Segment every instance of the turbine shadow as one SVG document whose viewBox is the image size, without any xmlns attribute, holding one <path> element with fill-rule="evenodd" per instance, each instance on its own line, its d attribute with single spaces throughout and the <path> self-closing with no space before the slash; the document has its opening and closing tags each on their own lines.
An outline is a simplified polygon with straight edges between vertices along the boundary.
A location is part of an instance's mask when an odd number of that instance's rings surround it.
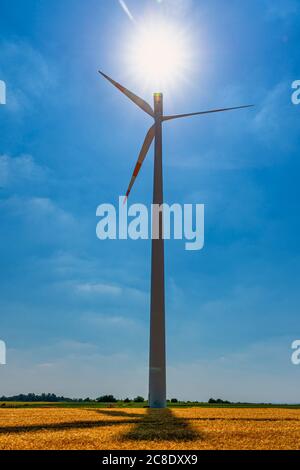
<svg viewBox="0 0 300 470">
<path fill-rule="evenodd" d="M 204 438 L 202 434 L 193 429 L 189 423 L 190 420 L 177 417 L 173 411 L 169 409 L 147 409 L 145 413 L 137 413 L 132 411 L 112 410 L 97 410 L 90 410 L 108 418 L 107 419 L 95 420 L 69 421 L 54 423 L 20 425 L 4 426 L 0 426 L 0 434 L 15 434 L 45 431 L 79 430 L 96 428 L 115 427 L 126 425 L 130 425 L 130 430 L 121 437 L 124 441 L 168 441 L 183 442 L 198 440 Z"/>
<path fill-rule="evenodd" d="M 202 436 L 192 428 L 186 420 L 178 417 L 169 409 L 152 409 L 148 408 L 145 414 L 129 413 L 122 411 L 109 411 L 99 410 L 99 413 L 113 417 L 136 418 L 134 427 L 128 432 L 123 435 L 123 440 L 142 441 L 192 441 L 201 439 Z"/>
<path fill-rule="evenodd" d="M 83 421 L 63 422 L 57 423 L 25 425 L 7 426 L 0 427 L 0 434 L 12 434 L 27 433 L 43 431 L 48 431 L 46 430 L 55 431 L 70 430 L 77 429 L 102 428 L 119 425 L 126 424 L 134 424 L 136 420 L 130 419 L 126 420 L 119 420 Z"/>
</svg>

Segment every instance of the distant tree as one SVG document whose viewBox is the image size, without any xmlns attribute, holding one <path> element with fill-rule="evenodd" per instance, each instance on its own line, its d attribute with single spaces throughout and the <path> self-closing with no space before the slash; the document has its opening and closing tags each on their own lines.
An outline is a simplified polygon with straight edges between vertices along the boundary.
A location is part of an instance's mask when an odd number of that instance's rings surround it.
<svg viewBox="0 0 300 470">
<path fill-rule="evenodd" d="M 178 399 L 174 398 L 172 398 L 171 401 L 171 403 L 178 403 Z"/>
<path fill-rule="evenodd" d="M 216 399 L 213 398 L 209 399 L 208 403 L 211 404 L 231 404 L 231 402 L 227 400 L 217 399 Z"/>
<path fill-rule="evenodd" d="M 129 403 L 132 401 L 128 398 L 125 398 L 124 401 L 124 403 Z"/>
<path fill-rule="evenodd" d="M 103 396 L 102 396 L 96 399 L 97 402 L 102 403 L 116 403 L 117 401 L 117 399 L 112 395 L 105 395 Z"/>
<path fill-rule="evenodd" d="M 24 394 L 20 394 L 16 396 L 7 397 L 3 396 L 0 399 L 0 403 L 1 401 L 12 402 L 12 401 L 19 402 L 44 402 L 48 403 L 57 402 L 69 402 L 76 401 L 69 398 L 63 397 L 59 397 L 54 394 L 47 393 L 49 394 L 42 393 L 41 395 L 37 395 L 33 393 L 30 393 L 26 395 Z"/>
<path fill-rule="evenodd" d="M 88 397 L 83 400 L 85 402 L 91 402 L 91 399 Z"/>
<path fill-rule="evenodd" d="M 139 396 L 138 396 L 132 400 L 136 403 L 143 403 L 145 400 L 143 397 Z"/>
</svg>

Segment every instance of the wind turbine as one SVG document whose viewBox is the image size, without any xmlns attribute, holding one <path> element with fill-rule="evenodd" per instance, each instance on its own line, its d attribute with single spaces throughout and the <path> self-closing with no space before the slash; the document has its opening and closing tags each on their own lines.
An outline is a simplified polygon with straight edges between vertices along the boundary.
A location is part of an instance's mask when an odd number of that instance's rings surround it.
<svg viewBox="0 0 300 470">
<path fill-rule="evenodd" d="M 165 290 L 164 265 L 163 211 L 160 211 L 158 221 L 153 213 L 153 222 L 151 280 L 150 336 L 149 391 L 149 404 L 150 408 L 166 408 L 166 358 L 165 335 Z M 154 109 L 144 100 L 136 95 L 102 72 L 98 71 L 101 75 L 124 94 L 140 108 L 154 119 L 154 124 L 147 133 L 134 170 L 126 195 L 126 199 L 128 198 L 133 186 L 152 143 L 155 139 L 154 172 L 153 204 L 161 206 L 163 203 L 163 176 L 162 153 L 162 124 L 167 121 L 194 116 L 201 115 L 224 112 L 252 107 L 253 105 L 216 109 L 206 111 L 175 115 L 164 115 L 163 110 L 163 93 L 154 93 Z"/>
</svg>

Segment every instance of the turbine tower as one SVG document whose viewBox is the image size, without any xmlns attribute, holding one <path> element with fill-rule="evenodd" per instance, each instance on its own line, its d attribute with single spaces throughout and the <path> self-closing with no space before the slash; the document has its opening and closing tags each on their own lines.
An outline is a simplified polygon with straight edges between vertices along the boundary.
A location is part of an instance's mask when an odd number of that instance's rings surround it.
<svg viewBox="0 0 300 470">
<path fill-rule="evenodd" d="M 166 346 L 165 323 L 165 295 L 164 256 L 163 215 L 163 210 L 159 211 L 158 215 L 153 209 L 151 280 L 150 336 L 149 371 L 149 404 L 150 408 L 166 408 Z M 163 114 L 163 97 L 162 93 L 154 93 L 154 109 L 145 101 L 99 70 L 101 75 L 124 94 L 140 108 L 154 119 L 154 124 L 148 131 L 138 158 L 126 195 L 126 199 L 128 198 L 132 188 L 153 141 L 155 138 L 154 165 L 153 204 L 161 207 L 164 201 L 163 194 L 163 173 L 162 150 L 162 126 L 163 122 L 188 117 L 228 111 L 252 107 L 253 105 L 240 106 L 236 107 L 216 109 L 206 111 L 168 116 Z"/>
</svg>

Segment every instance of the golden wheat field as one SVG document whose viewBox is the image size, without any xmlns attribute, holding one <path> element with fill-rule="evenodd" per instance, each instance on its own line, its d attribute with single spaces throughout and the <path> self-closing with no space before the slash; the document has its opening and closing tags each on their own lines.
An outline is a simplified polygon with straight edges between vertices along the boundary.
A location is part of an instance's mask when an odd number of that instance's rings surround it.
<svg viewBox="0 0 300 470">
<path fill-rule="evenodd" d="M 43 450 L 49 449 L 54 450 L 114 450 L 118 449 L 129 450 L 176 450 L 245 449 L 300 449 L 300 410 L 282 409 L 239 409 L 193 408 L 159 410 L 139 409 L 68 409 L 54 408 L 32 409 L 0 409 L 0 450 L 30 449 Z"/>
</svg>

